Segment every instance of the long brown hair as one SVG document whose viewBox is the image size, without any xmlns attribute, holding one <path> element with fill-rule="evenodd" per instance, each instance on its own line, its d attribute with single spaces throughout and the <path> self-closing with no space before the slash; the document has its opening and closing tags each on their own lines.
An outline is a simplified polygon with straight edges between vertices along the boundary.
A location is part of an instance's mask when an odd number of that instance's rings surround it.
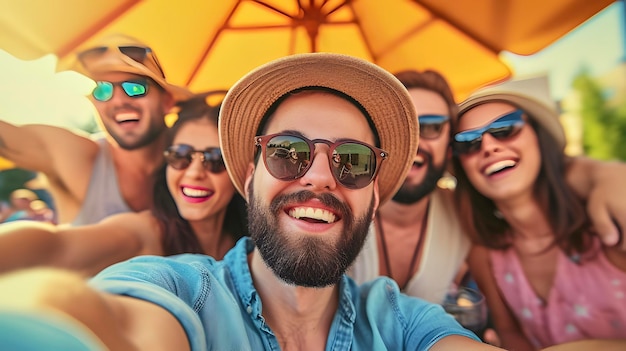
<svg viewBox="0 0 626 351">
<path fill-rule="evenodd" d="M 182 253 L 204 253 L 199 241 L 187 220 L 182 218 L 168 189 L 166 178 L 166 164 L 162 164 L 155 174 L 154 195 L 154 202 L 151 209 L 153 215 L 157 220 L 163 233 L 162 242 L 165 255 L 170 255 Z M 188 100 L 178 103 L 179 110 L 177 119 L 168 131 L 167 146 L 171 145 L 174 138 L 182 126 L 191 121 L 205 119 L 213 123 L 217 126 L 220 104 L 209 104 L 210 98 L 224 95 L 225 91 L 211 91 L 199 94 Z M 247 233 L 247 219 L 246 202 L 236 191 L 227 207 L 224 223 L 223 231 L 229 234 L 236 241 Z"/>
<path fill-rule="evenodd" d="M 535 120 L 542 116 L 532 116 L 525 112 L 528 117 L 528 125 L 536 132 L 541 158 L 541 168 L 534 185 L 534 196 L 538 199 L 539 205 L 549 221 L 552 230 L 555 234 L 554 245 L 559 245 L 567 254 L 584 253 L 590 247 L 587 246 L 590 230 L 590 225 L 583 203 L 565 182 L 565 175 L 567 164 L 566 156 L 556 139 Z M 511 246 L 512 234 L 509 223 L 499 215 L 496 207 L 493 201 L 479 193 L 470 182 L 457 156 L 451 161 L 458 183 L 455 195 L 457 208 L 461 218 L 461 222 L 474 242 L 493 249 L 505 249 Z"/>
</svg>

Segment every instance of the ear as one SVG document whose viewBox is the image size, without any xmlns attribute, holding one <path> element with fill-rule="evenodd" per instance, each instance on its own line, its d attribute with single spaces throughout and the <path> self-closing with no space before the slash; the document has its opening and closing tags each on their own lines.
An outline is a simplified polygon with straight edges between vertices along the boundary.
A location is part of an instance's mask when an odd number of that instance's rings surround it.
<svg viewBox="0 0 626 351">
<path fill-rule="evenodd" d="M 244 184 L 244 189 L 245 197 L 247 202 L 250 203 L 251 199 L 249 197 L 249 189 L 253 180 L 253 177 L 255 169 L 254 163 L 250 162 L 248 166 L 246 173 L 246 178 Z"/>
<path fill-rule="evenodd" d="M 372 221 L 375 217 L 375 215 L 377 212 L 380 202 L 379 190 L 378 177 L 376 177 L 376 178 L 374 181 L 374 191 L 373 195 L 374 199 L 373 210 L 374 208 L 372 219 Z"/>
<path fill-rule="evenodd" d="M 166 114 L 173 111 L 176 102 L 173 96 L 173 95 L 166 91 L 162 91 L 161 94 L 162 99 L 161 102 L 163 110 Z"/>
</svg>

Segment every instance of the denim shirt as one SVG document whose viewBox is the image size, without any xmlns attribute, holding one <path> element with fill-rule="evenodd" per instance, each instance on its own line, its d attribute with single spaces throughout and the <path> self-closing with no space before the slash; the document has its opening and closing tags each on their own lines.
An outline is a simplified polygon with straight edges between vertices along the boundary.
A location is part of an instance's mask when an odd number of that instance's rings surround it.
<svg viewBox="0 0 626 351">
<path fill-rule="evenodd" d="M 142 256 L 109 267 L 92 279 L 90 284 L 96 288 L 117 294 L 131 296 L 152 302 L 163 307 L 177 318 L 187 334 L 192 350 L 280 350 L 278 340 L 263 318 L 262 311 L 262 302 L 254 286 L 246 257 L 254 248 L 253 242 L 245 236 L 228 252 L 223 261 L 217 261 L 210 256 L 195 254 L 185 254 L 168 257 Z M 326 350 L 427 350 L 443 337 L 455 334 L 479 340 L 473 333 L 463 328 L 439 306 L 416 298 L 401 294 L 395 282 L 387 278 L 380 278 L 360 286 L 356 285 L 352 279 L 344 274 L 339 285 L 340 301 L 327 339 Z"/>
</svg>

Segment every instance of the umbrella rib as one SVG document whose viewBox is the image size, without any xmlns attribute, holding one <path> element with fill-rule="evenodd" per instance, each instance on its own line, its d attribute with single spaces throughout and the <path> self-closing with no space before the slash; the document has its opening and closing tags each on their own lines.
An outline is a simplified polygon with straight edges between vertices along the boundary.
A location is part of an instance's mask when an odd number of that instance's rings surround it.
<svg viewBox="0 0 626 351">
<path fill-rule="evenodd" d="M 218 28 L 215 35 L 211 39 L 196 64 L 193 68 L 191 72 L 186 81 L 186 86 L 189 86 L 194 79 L 198 73 L 203 62 L 205 61 L 216 42 L 222 31 L 226 28 L 228 23 L 241 3 L 241 0 L 238 0 L 233 7 L 231 11 L 225 18 L 222 24 Z"/>
<path fill-rule="evenodd" d="M 109 14 L 98 21 L 87 30 L 83 32 L 77 37 L 61 47 L 57 53 L 57 57 L 64 57 L 75 51 L 77 47 L 78 47 L 105 27 L 140 2 L 142 0 L 130 0 Z"/>
<path fill-rule="evenodd" d="M 434 17 L 440 19 L 465 35 L 469 37 L 473 40 L 479 43 L 484 47 L 493 53 L 498 54 L 501 50 L 495 47 L 484 41 L 472 33 L 469 29 L 464 27 L 460 25 L 449 17 L 444 15 L 443 13 L 432 7 L 424 3 L 419 0 L 412 0 L 415 4 L 424 8 Z"/>
</svg>

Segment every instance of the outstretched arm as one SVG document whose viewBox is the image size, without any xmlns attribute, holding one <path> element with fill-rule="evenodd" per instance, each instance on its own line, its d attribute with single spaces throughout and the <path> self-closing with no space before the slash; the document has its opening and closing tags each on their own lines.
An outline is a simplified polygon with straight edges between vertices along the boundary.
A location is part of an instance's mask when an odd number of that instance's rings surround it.
<svg viewBox="0 0 626 351">
<path fill-rule="evenodd" d="M 626 241 L 623 234 L 626 229 L 626 187 L 623 182 L 626 177 L 626 163 L 614 161 L 610 162 L 596 160 L 583 156 L 570 159 L 566 176 L 568 184 L 572 187 L 579 197 L 586 199 L 588 213 L 596 231 L 605 245 L 610 246 L 618 245 L 622 250 L 626 250 Z"/>
<path fill-rule="evenodd" d="M 154 219 L 147 210 L 140 213 L 125 213 L 111 216 L 96 224 L 76 227 L 56 226 L 45 223 L 26 221 L 7 223 L 0 225 L 0 273 L 16 269 L 43 265 L 76 270 L 91 275 L 112 264 L 140 254 L 149 254 L 162 255 L 160 239 L 160 230 Z"/>
<path fill-rule="evenodd" d="M 174 316 L 159 306 L 142 300 L 99 292 L 88 286 L 81 276 L 67 271 L 40 268 L 16 272 L 0 277 L 0 320 L 8 316 L 4 310 L 13 312 L 18 311 L 30 313 L 35 316 L 40 315 L 42 320 L 47 316 L 56 316 L 67 321 L 64 326 L 78 325 L 82 330 L 88 330 L 110 350 L 189 350 L 190 346 L 183 328 Z M 65 349 L 67 345 L 48 345 L 50 349 Z M 67 327 L 65 331 L 70 334 L 76 332 L 74 328 Z M 10 338 L 13 336 L 0 333 L 0 338 Z M 22 345 L 30 340 L 20 340 Z M 6 344 L 6 340 L 0 340 L 0 344 Z M 38 346 L 36 338 L 32 341 Z M 28 328 L 27 324 L 22 328 Z"/>
</svg>

